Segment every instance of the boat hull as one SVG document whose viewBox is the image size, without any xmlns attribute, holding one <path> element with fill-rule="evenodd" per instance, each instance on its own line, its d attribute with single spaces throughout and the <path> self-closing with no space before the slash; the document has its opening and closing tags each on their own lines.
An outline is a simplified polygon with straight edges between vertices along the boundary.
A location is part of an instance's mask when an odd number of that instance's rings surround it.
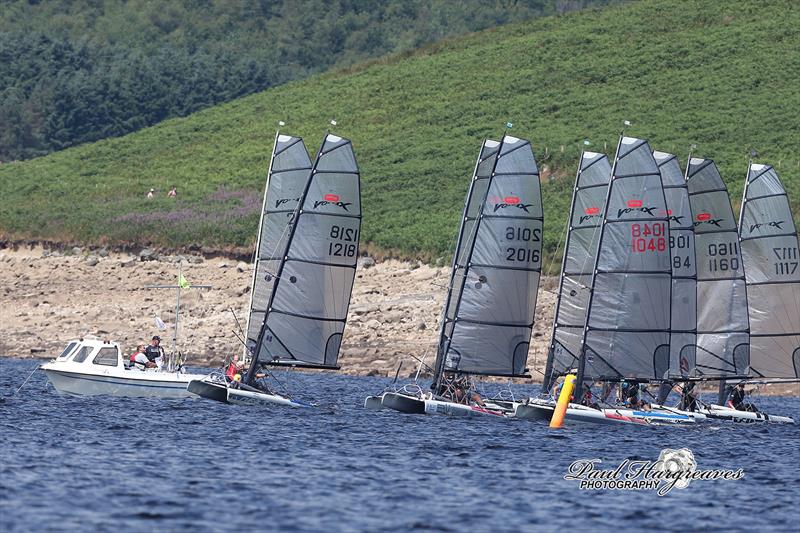
<svg viewBox="0 0 800 533">
<path fill-rule="evenodd" d="M 141 397 L 184 398 L 193 396 L 187 389 L 187 385 L 191 380 L 204 377 L 200 375 L 155 372 L 125 371 L 136 375 L 96 374 L 60 369 L 55 369 L 44 365 L 42 369 L 50 382 L 59 393 L 71 395 L 107 395 L 125 397 Z"/>
<path fill-rule="evenodd" d="M 489 409 L 475 405 L 467 405 L 431 399 L 429 400 L 424 400 L 424 412 L 427 414 L 441 414 L 451 416 L 472 417 L 481 416 L 485 416 L 505 418 L 506 414 L 502 411 Z"/>
<path fill-rule="evenodd" d="M 368 396 L 365 400 L 364 407 L 369 410 L 380 410 L 384 408 L 382 404 L 384 395 L 378 395 L 376 396 Z"/>
<path fill-rule="evenodd" d="M 399 412 L 411 414 L 425 414 L 425 403 L 422 399 L 399 393 L 387 392 L 382 395 L 382 399 L 381 403 L 382 407 L 392 409 Z"/>
<path fill-rule="evenodd" d="M 190 383 L 187 389 L 190 393 L 195 394 L 204 398 L 226 403 L 238 405 L 280 405 L 292 407 L 313 407 L 309 404 L 307 404 L 279 395 L 260 391 L 229 388 L 226 384 L 214 381 L 202 380 L 195 380 Z"/>
<path fill-rule="evenodd" d="M 637 422 L 620 417 L 608 417 L 603 411 L 579 406 L 568 407 L 564 418 L 569 422 L 604 424 L 633 423 Z M 551 420 L 556 405 L 542 402 L 517 403 L 513 417 L 525 420 L 538 420 L 548 422 Z"/>
<path fill-rule="evenodd" d="M 782 423 L 795 424 L 794 418 L 767 414 L 760 412 L 740 411 L 727 407 L 716 405 L 709 405 L 711 406 L 699 408 L 699 412 L 711 419 L 732 421 L 738 423 L 762 423 L 766 422 L 775 423 Z"/>
</svg>

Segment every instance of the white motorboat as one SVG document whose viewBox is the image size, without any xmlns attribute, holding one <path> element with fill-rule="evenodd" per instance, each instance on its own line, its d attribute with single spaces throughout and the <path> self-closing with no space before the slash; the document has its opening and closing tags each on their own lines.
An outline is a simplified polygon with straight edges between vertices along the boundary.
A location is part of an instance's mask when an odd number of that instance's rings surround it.
<svg viewBox="0 0 800 533">
<path fill-rule="evenodd" d="M 166 371 L 156 368 L 143 370 L 129 367 L 123 357 L 119 344 L 88 336 L 71 341 L 57 358 L 40 366 L 51 383 L 59 393 L 75 395 L 108 395 L 130 397 L 151 397 L 178 398 L 193 396 L 186 390 L 189 381 L 201 379 L 206 375 Z"/>
</svg>

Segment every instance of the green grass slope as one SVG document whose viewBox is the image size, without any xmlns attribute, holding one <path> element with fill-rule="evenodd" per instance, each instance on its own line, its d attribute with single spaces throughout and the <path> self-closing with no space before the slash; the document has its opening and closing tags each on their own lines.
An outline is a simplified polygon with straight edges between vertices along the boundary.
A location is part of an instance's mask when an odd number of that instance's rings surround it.
<svg viewBox="0 0 800 533">
<path fill-rule="evenodd" d="M 197 244 L 219 248 L 248 246 L 254 241 L 263 184 L 277 120 L 287 120 L 285 131 L 304 136 L 310 148 L 316 150 L 331 117 L 340 121 L 335 133 L 353 138 L 363 177 L 363 238 L 373 248 L 401 255 L 434 258 L 451 250 L 470 175 L 483 136 L 499 136 L 506 121 L 514 122 L 513 134 L 531 139 L 543 170 L 547 250 L 555 252 L 567 217 L 575 166 L 585 137 L 595 150 L 613 152 L 623 119 L 634 122 L 627 133 L 649 139 L 653 148 L 677 153 L 684 161 L 691 143 L 697 144 L 696 155 L 715 159 L 728 183 L 737 206 L 750 147 L 759 151 L 759 160 L 776 165 L 800 213 L 800 53 L 800 10 L 792 1 L 748 2 L 660 0 L 639 2 L 512 25 L 440 43 L 410 55 L 394 57 L 279 87 L 120 138 L 75 148 L 23 163 L 0 165 L 0 230 L 6 238 L 28 238 L 90 243 L 147 244 L 175 247 Z M 180 199 L 171 202 L 165 195 L 172 183 L 179 187 Z M 156 200 L 144 199 L 150 186 L 159 191 Z"/>
</svg>

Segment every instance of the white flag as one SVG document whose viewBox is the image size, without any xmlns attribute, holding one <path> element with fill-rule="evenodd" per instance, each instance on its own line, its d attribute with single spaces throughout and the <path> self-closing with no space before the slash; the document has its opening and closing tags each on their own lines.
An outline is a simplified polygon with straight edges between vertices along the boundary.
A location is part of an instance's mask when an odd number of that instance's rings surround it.
<svg viewBox="0 0 800 533">
<path fill-rule="evenodd" d="M 165 331 L 167 328 L 166 324 L 156 315 L 154 317 L 155 324 L 157 328 L 161 331 Z"/>
</svg>

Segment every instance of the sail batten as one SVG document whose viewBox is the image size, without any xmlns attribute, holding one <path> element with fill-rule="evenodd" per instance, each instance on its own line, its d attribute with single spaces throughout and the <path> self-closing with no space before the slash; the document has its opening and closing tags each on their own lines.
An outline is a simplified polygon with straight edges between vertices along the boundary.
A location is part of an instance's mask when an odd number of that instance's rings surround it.
<svg viewBox="0 0 800 533">
<path fill-rule="evenodd" d="M 751 163 L 748 169 L 738 227 L 747 282 L 748 314 L 750 325 L 750 371 L 760 378 L 800 378 L 800 245 L 787 194 L 775 169 L 769 165 Z"/>
<path fill-rule="evenodd" d="M 669 368 L 669 355 L 672 276 L 668 211 L 660 172 L 647 141 L 623 136 L 618 145 L 607 193 L 589 294 L 578 369 L 578 395 L 584 380 L 660 379 L 667 375 Z"/>
<path fill-rule="evenodd" d="M 285 255 L 281 258 L 269 304 L 259 335 L 254 359 L 250 371 L 251 377 L 259 363 L 316 366 L 322 368 L 336 368 L 354 280 L 359 246 L 361 211 L 359 172 L 350 140 L 328 134 L 324 140 L 300 196 L 296 200 L 300 208 L 295 210 L 287 242 Z"/>
<path fill-rule="evenodd" d="M 725 378 L 734 375 L 745 375 L 749 364 L 749 322 L 747 314 L 747 298 L 744 267 L 742 259 L 738 231 L 727 189 L 713 160 L 692 157 L 689 161 L 687 169 L 687 184 L 695 236 L 696 272 L 697 337 L 693 360 L 690 355 L 680 361 L 680 374 L 685 377 Z"/>
<path fill-rule="evenodd" d="M 451 282 L 445 305 L 437 355 L 435 381 L 445 372 L 456 372 L 485 375 L 510 376 L 524 375 L 533 321 L 540 272 L 543 219 L 538 169 L 529 141 L 506 135 L 500 142 L 489 140 L 484 142 L 473 175 L 465 206 L 451 274 Z"/>
</svg>

